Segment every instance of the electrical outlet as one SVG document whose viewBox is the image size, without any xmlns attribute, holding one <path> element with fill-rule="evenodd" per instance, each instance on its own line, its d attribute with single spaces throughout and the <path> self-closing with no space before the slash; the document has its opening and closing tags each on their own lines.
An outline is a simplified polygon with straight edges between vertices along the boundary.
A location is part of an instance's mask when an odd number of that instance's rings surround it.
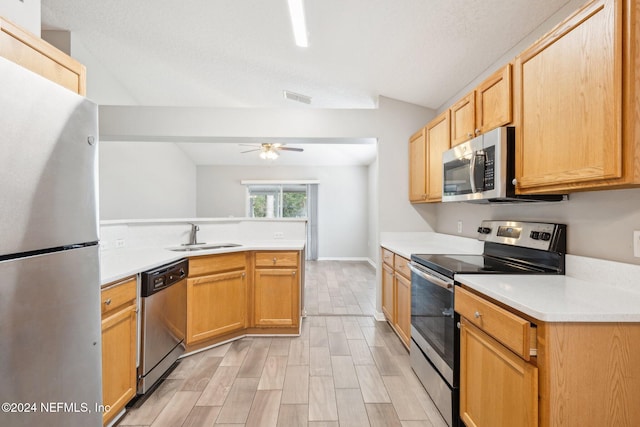
<svg viewBox="0 0 640 427">
<path fill-rule="evenodd" d="M 462 220 L 458 220 L 457 225 L 457 231 L 460 235 L 462 233 L 463 229 L 463 222 Z"/>
<path fill-rule="evenodd" d="M 121 248 L 125 246 L 125 240 L 123 239 L 117 239 L 115 242 L 115 247 L 117 248 Z"/>
<path fill-rule="evenodd" d="M 636 230 L 633 234 L 633 239 L 634 257 L 640 257 L 640 231 Z"/>
<path fill-rule="evenodd" d="M 274 239 L 283 239 L 284 237 L 284 233 L 282 232 L 274 232 Z"/>
</svg>

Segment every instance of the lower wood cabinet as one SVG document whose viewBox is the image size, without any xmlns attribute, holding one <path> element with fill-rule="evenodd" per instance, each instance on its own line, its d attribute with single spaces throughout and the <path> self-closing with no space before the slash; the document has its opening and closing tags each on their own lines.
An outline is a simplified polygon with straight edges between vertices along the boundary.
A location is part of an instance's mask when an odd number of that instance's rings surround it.
<svg viewBox="0 0 640 427">
<path fill-rule="evenodd" d="M 254 295 L 254 323 L 256 327 L 295 327 L 299 326 L 300 308 L 299 252 L 285 251 L 255 252 Z"/>
<path fill-rule="evenodd" d="M 538 371 L 537 367 L 523 360 L 497 341 L 474 326 L 465 318 L 461 318 L 460 349 L 460 415 L 467 427 L 531 427 L 538 426 Z"/>
<path fill-rule="evenodd" d="M 102 377 L 103 405 L 111 409 L 103 414 L 103 424 L 110 422 L 136 394 L 136 364 L 137 342 L 136 300 L 137 294 L 136 278 L 134 277 L 107 286 L 101 293 L 102 309 Z"/>
<path fill-rule="evenodd" d="M 408 266 L 409 260 L 385 248 L 381 248 L 382 268 L 382 309 L 383 313 L 396 333 L 407 348 L 410 346 L 411 312 L 411 274 Z"/>
<path fill-rule="evenodd" d="M 248 293 L 246 263 L 246 257 L 244 253 L 228 254 L 194 258 L 190 260 L 190 272 L 187 282 L 187 345 L 243 329 L 247 327 L 247 309 Z M 193 278 L 192 271 L 202 275 Z M 191 268 L 192 263 L 195 268 Z"/>
</svg>

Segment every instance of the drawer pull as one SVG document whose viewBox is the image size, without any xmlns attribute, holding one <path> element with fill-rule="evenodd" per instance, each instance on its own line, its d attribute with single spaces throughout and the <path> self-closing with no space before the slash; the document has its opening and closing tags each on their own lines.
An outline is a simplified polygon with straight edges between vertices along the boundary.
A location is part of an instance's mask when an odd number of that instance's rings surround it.
<svg viewBox="0 0 640 427">
<path fill-rule="evenodd" d="M 478 311 L 477 310 L 474 314 L 475 318 L 480 318 L 482 314 Z"/>
<path fill-rule="evenodd" d="M 277 259 L 275 256 L 273 259 L 273 264 L 276 264 L 277 263 Z"/>
<path fill-rule="evenodd" d="M 105 300 L 104 303 L 104 304 L 108 306 L 109 305 L 110 305 L 112 301 L 111 298 L 109 298 Z"/>
</svg>

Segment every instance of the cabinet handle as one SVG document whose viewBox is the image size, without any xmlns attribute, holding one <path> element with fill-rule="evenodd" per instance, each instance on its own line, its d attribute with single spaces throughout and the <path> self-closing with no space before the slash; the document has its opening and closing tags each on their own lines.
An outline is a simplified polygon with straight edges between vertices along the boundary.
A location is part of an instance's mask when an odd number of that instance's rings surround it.
<svg viewBox="0 0 640 427">
<path fill-rule="evenodd" d="M 475 318 L 480 318 L 482 314 L 478 311 L 477 310 L 474 314 Z"/>
<path fill-rule="evenodd" d="M 475 129 L 475 134 L 478 135 L 481 133 L 480 129 Z"/>
<path fill-rule="evenodd" d="M 108 298 L 108 299 L 104 301 L 105 306 L 106 305 L 110 305 L 112 301 L 111 298 Z"/>
<path fill-rule="evenodd" d="M 472 137 L 474 135 L 471 133 L 467 133 L 468 138 L 469 137 Z"/>
<path fill-rule="evenodd" d="M 241 275 L 242 278 L 243 276 L 243 279 L 246 275 L 246 274 L 244 271 Z"/>
<path fill-rule="evenodd" d="M 517 186 L 517 180 L 515 177 L 512 181 L 512 184 L 515 186 Z"/>
<path fill-rule="evenodd" d="M 273 259 L 273 264 L 276 264 L 277 263 L 277 259 L 275 256 Z"/>
<path fill-rule="evenodd" d="M 292 275 L 295 276 L 296 274 L 295 270 L 294 272 L 293 270 Z"/>
</svg>

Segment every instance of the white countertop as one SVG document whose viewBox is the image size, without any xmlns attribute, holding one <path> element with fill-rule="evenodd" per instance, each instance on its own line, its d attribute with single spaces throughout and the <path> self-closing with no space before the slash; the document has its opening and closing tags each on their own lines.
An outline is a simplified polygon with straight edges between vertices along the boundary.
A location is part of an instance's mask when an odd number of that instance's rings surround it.
<svg viewBox="0 0 640 427">
<path fill-rule="evenodd" d="M 414 232 L 408 233 L 404 232 L 394 233 L 387 232 L 381 233 L 379 245 L 410 260 L 411 254 L 481 254 L 483 251 L 484 243 L 475 239 L 432 232 Z"/>
<path fill-rule="evenodd" d="M 243 251 L 274 250 L 303 250 L 306 243 L 302 240 L 273 240 L 269 241 L 243 242 L 237 241 L 242 246 L 207 250 L 186 251 L 184 252 L 172 251 L 166 248 L 151 247 L 139 248 L 128 248 L 105 250 L 100 253 L 101 286 L 121 279 L 183 258 Z M 209 245 L 217 242 L 208 242 Z"/>
<path fill-rule="evenodd" d="M 548 275 L 517 275 L 467 274 L 465 275 L 456 275 L 456 280 L 474 290 L 509 306 L 536 319 L 547 322 L 640 322 L 640 289 L 624 289 L 601 282 L 592 282 L 568 276 Z"/>
</svg>

